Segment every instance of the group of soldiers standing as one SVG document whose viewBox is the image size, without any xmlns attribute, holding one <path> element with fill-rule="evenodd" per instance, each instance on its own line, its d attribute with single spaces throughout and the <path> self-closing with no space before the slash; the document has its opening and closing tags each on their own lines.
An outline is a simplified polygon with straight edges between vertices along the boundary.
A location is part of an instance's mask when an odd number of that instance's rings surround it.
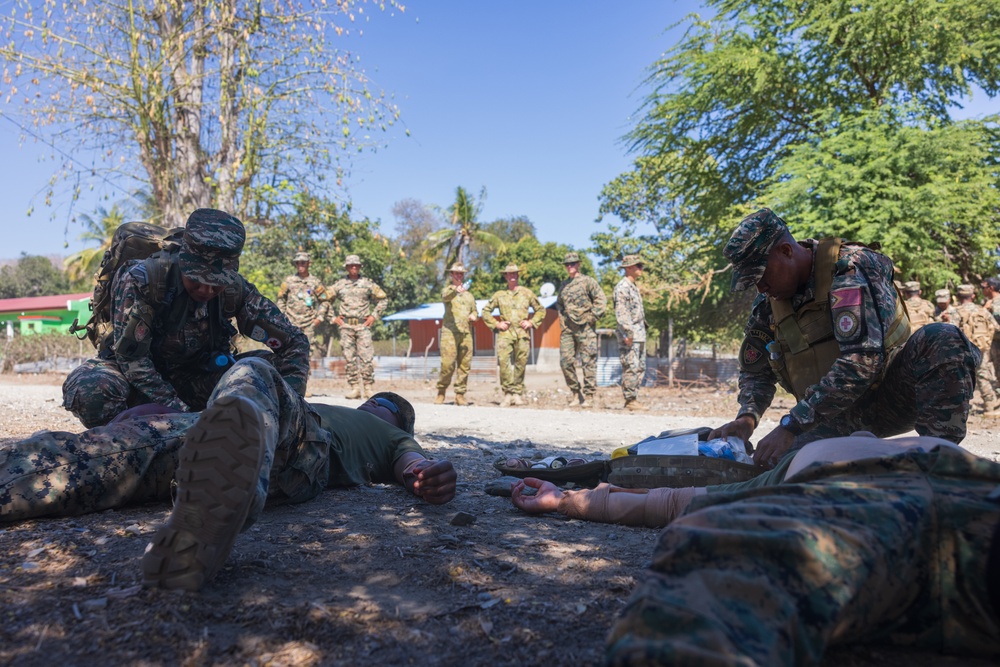
<svg viewBox="0 0 1000 667">
<path fill-rule="evenodd" d="M 947 322 L 959 327 L 970 341 L 978 348 L 982 355 L 982 361 L 976 373 L 976 385 L 984 402 L 984 417 L 1000 418 L 1000 399 L 997 394 L 997 373 L 996 365 L 1000 360 L 1000 292 L 1000 278 L 991 277 L 984 280 L 981 285 L 985 301 L 982 306 L 975 302 L 975 287 L 970 284 L 959 285 L 956 290 L 957 304 L 953 303 L 950 290 L 945 288 L 934 291 L 934 304 L 920 297 L 921 287 L 919 282 L 914 281 L 903 283 L 902 290 L 910 319 L 911 330 L 915 331 L 932 322 Z"/>
</svg>

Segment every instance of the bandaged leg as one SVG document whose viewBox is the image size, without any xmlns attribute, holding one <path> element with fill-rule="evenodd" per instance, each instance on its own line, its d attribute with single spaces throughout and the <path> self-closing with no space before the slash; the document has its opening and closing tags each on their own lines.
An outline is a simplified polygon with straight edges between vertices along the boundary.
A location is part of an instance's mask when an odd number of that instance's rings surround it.
<svg viewBox="0 0 1000 667">
<path fill-rule="evenodd" d="M 705 493 L 705 489 L 697 487 L 644 489 L 627 489 L 603 483 L 593 490 L 567 490 L 559 503 L 558 512 L 570 517 L 598 522 L 657 528 L 665 526 L 684 511 L 695 496 Z"/>
</svg>

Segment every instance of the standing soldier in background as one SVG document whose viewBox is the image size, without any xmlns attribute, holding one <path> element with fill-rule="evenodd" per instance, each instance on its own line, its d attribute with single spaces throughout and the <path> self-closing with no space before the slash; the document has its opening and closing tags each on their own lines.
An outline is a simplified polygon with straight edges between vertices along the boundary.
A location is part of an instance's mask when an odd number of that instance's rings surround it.
<svg viewBox="0 0 1000 667">
<path fill-rule="evenodd" d="M 962 284 L 957 289 L 959 304 L 955 309 L 959 315 L 959 319 L 956 323 L 982 354 L 982 360 L 976 372 L 976 383 L 984 402 L 984 417 L 1000 417 L 1000 402 L 997 398 L 995 386 L 996 378 L 990 355 L 993 338 L 999 327 L 991 313 L 974 302 L 975 291 L 971 284 Z"/>
<path fill-rule="evenodd" d="M 933 317 L 936 322 L 947 322 L 958 326 L 959 322 L 959 316 L 955 308 L 951 303 L 951 296 L 950 291 L 946 288 L 935 291 L 935 308 Z"/>
<path fill-rule="evenodd" d="M 995 321 L 1000 325 L 1000 278 L 991 277 L 985 279 L 982 284 L 984 295 L 986 299 L 984 306 L 992 315 Z M 995 375 L 1000 378 L 1000 330 L 993 338 L 991 350 L 991 359 L 994 366 Z"/>
<path fill-rule="evenodd" d="M 614 289 L 613 296 L 617 326 L 616 333 L 618 340 L 622 371 L 622 388 L 626 410 L 643 411 L 649 409 L 638 401 L 638 389 L 642 382 L 645 372 L 646 361 L 645 356 L 646 328 L 642 299 L 635 282 L 643 274 L 643 264 L 639 255 L 625 255 L 619 267 L 626 272 Z"/>
<path fill-rule="evenodd" d="M 904 302 L 910 319 L 911 333 L 934 321 L 934 313 L 935 307 L 930 301 L 923 299 L 920 295 L 921 284 L 916 281 L 905 282 L 902 290 L 905 301 Z"/>
<path fill-rule="evenodd" d="M 524 377 L 530 344 L 529 330 L 539 327 L 545 316 L 545 310 L 533 292 L 519 285 L 519 267 L 515 264 L 508 264 L 502 272 L 509 288 L 495 292 L 482 311 L 482 320 L 491 329 L 497 331 L 496 351 L 500 368 L 500 379 L 504 397 L 500 407 L 523 405 Z M 493 309 L 499 309 L 499 316 L 493 317 Z M 534 310 L 529 319 L 529 308 Z"/>
<path fill-rule="evenodd" d="M 605 294 L 595 279 L 580 273 L 580 259 L 578 253 L 570 252 L 565 255 L 563 263 L 570 277 L 560 286 L 556 303 L 561 325 L 560 342 L 560 364 L 566 383 L 572 394 L 568 404 L 572 407 L 579 405 L 586 408 L 593 407 L 597 384 L 596 373 L 598 350 L 596 323 L 604 314 L 607 303 Z M 575 361 L 579 354 L 583 380 L 582 390 L 577 375 Z"/>
<path fill-rule="evenodd" d="M 442 293 L 442 299 L 445 311 L 440 334 L 439 346 L 441 359 L 440 375 L 437 385 L 438 392 L 434 404 L 444 404 L 446 391 L 455 373 L 455 404 L 459 406 L 468 405 L 465 396 L 473 353 L 472 325 L 478 318 L 475 299 L 464 284 L 466 269 L 461 263 L 454 263 L 449 270 L 450 284 L 445 287 Z"/>
<path fill-rule="evenodd" d="M 310 342 L 311 358 L 316 359 L 324 356 L 316 338 L 315 329 L 323 320 L 328 312 L 327 293 L 322 281 L 309 273 L 310 259 L 309 254 L 299 251 L 292 260 L 297 273 L 286 277 L 279 288 L 276 302 L 280 309 L 293 324 L 301 329 Z"/>
<path fill-rule="evenodd" d="M 373 281 L 360 275 L 361 261 L 359 255 L 348 255 L 344 263 L 348 276 L 337 281 L 329 290 L 329 302 L 340 301 L 338 315 L 333 321 L 339 328 L 342 351 L 346 364 L 346 371 L 351 390 L 345 397 L 354 399 L 370 396 L 374 382 L 373 349 L 372 337 L 370 328 L 383 313 L 387 305 L 385 292 Z"/>
</svg>

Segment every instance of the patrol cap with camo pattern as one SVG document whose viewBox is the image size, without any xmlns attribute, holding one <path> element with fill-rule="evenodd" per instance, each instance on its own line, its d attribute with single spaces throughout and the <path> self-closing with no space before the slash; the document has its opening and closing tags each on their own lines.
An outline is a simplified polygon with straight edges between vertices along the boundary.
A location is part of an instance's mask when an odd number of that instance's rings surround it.
<svg viewBox="0 0 1000 667">
<path fill-rule="evenodd" d="M 202 208 L 191 213 L 186 223 L 180 248 L 178 262 L 182 274 L 188 278 L 204 285 L 217 286 L 229 285 L 238 278 L 239 259 L 245 242 L 246 235 L 244 227 L 239 219 L 221 210 Z"/>
<path fill-rule="evenodd" d="M 502 272 L 503 274 L 514 273 L 519 273 L 520 271 L 519 267 L 515 263 L 511 263 L 506 265 Z"/>
<path fill-rule="evenodd" d="M 935 301 L 950 301 L 951 296 L 950 292 L 947 288 L 935 290 Z"/>
<path fill-rule="evenodd" d="M 905 282 L 903 287 L 905 292 L 919 292 L 921 288 L 920 282 L 916 281 L 909 281 Z"/>
<path fill-rule="evenodd" d="M 311 262 L 311 259 L 308 253 L 300 251 L 296 253 L 292 261 L 293 263 L 306 262 Z"/>
<path fill-rule="evenodd" d="M 578 252 L 568 252 L 565 256 L 563 262 L 564 265 L 580 262 L 580 258 Z"/>
<path fill-rule="evenodd" d="M 449 269 L 449 273 L 455 272 L 466 273 L 466 268 L 460 263 L 455 262 Z"/>
<path fill-rule="evenodd" d="M 383 398 L 388 400 L 394 404 L 399 410 L 400 424 L 400 428 L 408 433 L 412 436 L 414 434 L 415 416 L 415 411 L 411 403 L 401 396 L 393 392 L 379 392 L 370 397 L 373 399 L 378 398 Z"/>
<path fill-rule="evenodd" d="M 640 265 L 644 264 L 643 260 L 641 256 L 637 254 L 628 254 L 623 257 L 620 264 L 618 268 L 621 269 L 627 268 L 633 266 Z"/>
<path fill-rule="evenodd" d="M 356 265 L 361 266 L 362 262 L 359 255 L 353 254 L 347 256 L 343 265 L 345 268 L 351 265 Z"/>
<path fill-rule="evenodd" d="M 731 291 L 742 291 L 754 286 L 759 282 L 766 268 L 769 252 L 783 237 L 788 230 L 785 222 L 770 209 L 763 208 L 743 219 L 731 236 L 724 250 L 724 255 L 730 262 L 733 268 Z"/>
<path fill-rule="evenodd" d="M 968 296 L 975 296 L 975 289 L 973 285 L 969 284 L 962 284 L 957 287 L 956 291 L 956 295 L 965 297 Z"/>
</svg>

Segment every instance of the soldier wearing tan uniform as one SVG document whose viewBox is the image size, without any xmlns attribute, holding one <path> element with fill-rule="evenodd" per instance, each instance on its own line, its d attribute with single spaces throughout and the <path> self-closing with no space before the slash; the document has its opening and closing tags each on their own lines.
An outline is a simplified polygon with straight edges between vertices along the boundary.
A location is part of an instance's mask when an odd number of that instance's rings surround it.
<svg viewBox="0 0 1000 667">
<path fill-rule="evenodd" d="M 616 333 L 622 370 L 622 390 L 626 409 L 634 411 L 643 411 L 649 409 L 638 400 L 638 390 L 642 383 L 646 368 L 646 327 L 642 297 L 635 282 L 642 276 L 644 266 L 640 255 L 625 255 L 619 267 L 624 270 L 624 276 L 614 289 L 613 296 L 617 326 Z"/>
<path fill-rule="evenodd" d="M 509 288 L 495 293 L 482 311 L 483 322 L 491 329 L 497 331 L 496 351 L 500 367 L 500 383 L 505 396 L 500 406 L 523 405 L 524 377 L 531 341 L 529 331 L 541 325 L 546 312 L 533 292 L 519 284 L 519 267 L 515 264 L 508 264 L 502 272 Z M 499 315 L 494 318 L 493 309 L 499 310 Z M 534 311 L 529 317 L 529 309 Z"/>
<path fill-rule="evenodd" d="M 951 292 L 946 288 L 935 291 L 935 308 L 933 317 L 936 322 L 946 322 L 954 324 L 958 326 L 959 321 L 957 312 L 951 302 Z"/>
<path fill-rule="evenodd" d="M 473 353 L 472 325 L 478 318 L 475 298 L 464 285 L 466 270 L 462 264 L 457 263 L 452 265 L 449 271 L 450 284 L 445 287 L 442 294 L 445 312 L 441 327 L 439 347 L 441 358 L 441 365 L 435 404 L 444 404 L 446 391 L 454 375 L 455 404 L 459 406 L 467 405 L 465 397 Z"/>
<path fill-rule="evenodd" d="M 959 304 L 955 309 L 960 317 L 957 324 L 982 354 L 982 360 L 976 372 L 977 387 L 984 400 L 984 417 L 1000 417 L 1000 401 L 995 393 L 996 377 L 990 355 L 994 335 L 1000 328 L 989 311 L 974 302 L 975 290 L 971 284 L 962 284 L 957 289 Z"/>
<path fill-rule="evenodd" d="M 909 281 L 904 284 L 902 291 L 905 301 L 904 301 L 910 320 L 911 332 L 915 331 L 928 324 L 934 321 L 934 306 L 930 301 L 923 299 L 920 295 L 921 286 L 919 282 L 915 281 Z"/>
<path fill-rule="evenodd" d="M 344 264 L 349 276 L 340 280 L 329 289 L 329 299 L 331 303 L 339 301 L 338 314 L 333 323 L 339 327 L 341 344 L 346 363 L 346 370 L 351 390 L 345 398 L 360 398 L 371 394 L 374 377 L 373 357 L 374 353 L 370 328 L 385 310 L 387 295 L 374 281 L 360 275 L 362 264 L 359 255 L 348 255 Z"/>
<path fill-rule="evenodd" d="M 328 309 L 326 288 L 318 277 L 309 274 L 310 258 L 306 252 L 298 252 L 292 260 L 297 273 L 286 277 L 279 288 L 276 303 L 289 320 L 303 331 L 310 343 L 311 357 L 315 359 L 323 356 L 315 334 L 315 328 L 325 319 Z"/>
</svg>

